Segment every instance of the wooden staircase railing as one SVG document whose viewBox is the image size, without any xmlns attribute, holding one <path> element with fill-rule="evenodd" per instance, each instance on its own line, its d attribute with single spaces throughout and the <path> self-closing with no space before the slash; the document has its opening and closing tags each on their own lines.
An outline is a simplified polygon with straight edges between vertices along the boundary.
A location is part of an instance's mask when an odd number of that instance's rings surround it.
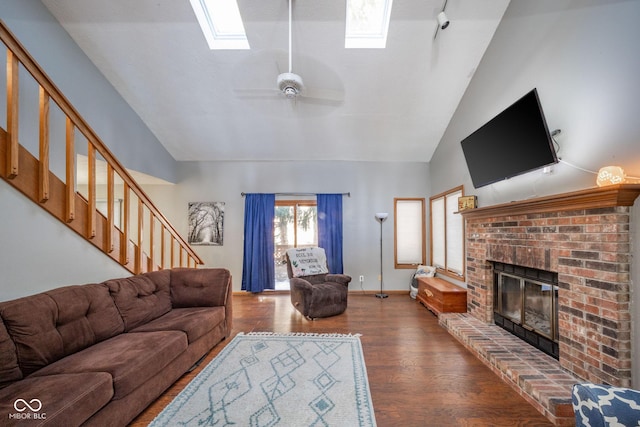
<svg viewBox="0 0 640 427">
<path fill-rule="evenodd" d="M 7 48 L 7 77 L 6 81 L 7 111 L 6 131 L 0 128 L 0 176 L 14 187 L 134 274 L 174 267 L 192 267 L 204 263 L 169 222 L 116 158 L 4 24 L 0 19 L 0 39 Z M 20 67 L 27 71 L 39 87 L 38 124 L 38 157 L 34 156 L 19 141 L 19 89 L 22 82 L 19 78 Z M 64 119 L 64 150 L 65 176 L 61 179 L 50 169 L 50 153 L 53 147 L 50 143 L 52 109 L 60 110 Z M 77 135 L 82 135 L 87 141 L 86 152 L 87 162 L 86 195 L 82 195 L 76 188 L 78 177 L 76 157 L 85 147 L 76 148 Z M 106 194 L 106 212 L 102 213 L 97 209 L 98 187 Z M 106 163 L 106 184 L 97 184 L 97 165 Z M 122 200 L 118 200 L 119 212 L 116 211 L 116 191 Z"/>
</svg>

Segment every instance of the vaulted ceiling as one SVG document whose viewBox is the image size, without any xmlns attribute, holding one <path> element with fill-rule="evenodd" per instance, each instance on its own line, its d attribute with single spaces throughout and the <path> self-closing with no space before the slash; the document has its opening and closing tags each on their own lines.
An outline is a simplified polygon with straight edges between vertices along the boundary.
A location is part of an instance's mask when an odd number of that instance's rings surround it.
<svg viewBox="0 0 640 427">
<path fill-rule="evenodd" d="M 288 0 L 237 0 L 251 49 L 214 51 L 209 49 L 188 0 L 42 0 L 46 6 L 86 54 L 136 112 L 176 160 L 342 160 L 365 161 L 429 161 L 483 55 L 510 0 L 448 0 L 445 10 L 452 24 L 434 37 L 437 24 L 436 16 L 443 8 L 444 0 L 394 0 L 386 49 L 344 49 L 345 1 L 293 0 L 292 53 L 292 70 L 303 78 L 306 88 L 340 94 L 338 100 L 288 99 L 275 90 L 277 74 L 287 71 L 288 37 Z"/>
</svg>

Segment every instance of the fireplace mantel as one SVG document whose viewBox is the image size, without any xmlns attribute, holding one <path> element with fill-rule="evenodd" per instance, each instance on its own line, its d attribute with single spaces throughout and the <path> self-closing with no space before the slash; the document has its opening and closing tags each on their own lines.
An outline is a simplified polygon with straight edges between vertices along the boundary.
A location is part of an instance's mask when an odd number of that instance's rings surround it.
<svg viewBox="0 0 640 427">
<path fill-rule="evenodd" d="M 620 184 L 603 187 L 596 187 L 584 190 L 506 203 L 462 211 L 460 212 L 466 220 L 490 217 L 497 215 L 508 215 L 529 214 L 582 209 L 590 209 L 621 206 L 632 206 L 640 193 L 640 184 Z"/>
</svg>

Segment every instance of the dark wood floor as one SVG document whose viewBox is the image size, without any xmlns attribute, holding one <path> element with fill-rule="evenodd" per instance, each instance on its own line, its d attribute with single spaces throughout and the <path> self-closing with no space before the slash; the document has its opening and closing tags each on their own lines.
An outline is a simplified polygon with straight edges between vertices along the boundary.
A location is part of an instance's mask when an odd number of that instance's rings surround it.
<svg viewBox="0 0 640 427">
<path fill-rule="evenodd" d="M 363 334 L 361 338 L 376 417 L 378 426 L 547 426 L 553 425 L 438 325 L 437 318 L 408 295 L 392 295 L 383 301 L 369 294 L 350 294 L 348 310 L 342 315 L 313 321 L 306 320 L 291 307 L 288 294 L 234 296 L 234 324 L 233 333 L 265 331 L 276 332 L 353 333 Z M 184 376 L 133 422 L 131 426 L 146 426 L 224 346 L 224 342 L 213 349 L 201 367 Z"/>
</svg>

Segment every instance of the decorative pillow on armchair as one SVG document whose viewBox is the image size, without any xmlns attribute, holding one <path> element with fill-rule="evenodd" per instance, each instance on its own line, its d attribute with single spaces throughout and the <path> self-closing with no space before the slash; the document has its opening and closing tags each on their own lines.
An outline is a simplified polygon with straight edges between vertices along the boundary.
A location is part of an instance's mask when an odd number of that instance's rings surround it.
<svg viewBox="0 0 640 427">
<path fill-rule="evenodd" d="M 290 261 L 293 277 L 299 277 L 322 274 L 327 274 L 328 272 L 326 256 L 324 249 L 316 247 L 311 248 L 295 248 L 287 250 L 287 255 Z"/>
</svg>

